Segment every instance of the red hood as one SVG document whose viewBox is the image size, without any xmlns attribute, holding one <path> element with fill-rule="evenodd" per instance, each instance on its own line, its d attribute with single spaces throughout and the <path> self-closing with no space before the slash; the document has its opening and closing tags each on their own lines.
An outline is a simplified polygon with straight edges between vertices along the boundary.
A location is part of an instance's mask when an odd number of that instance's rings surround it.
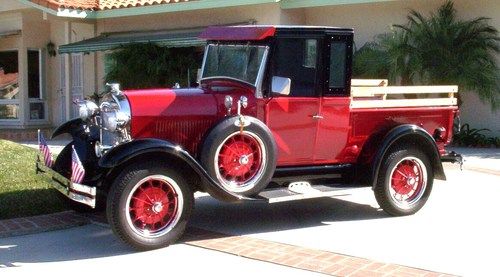
<svg viewBox="0 0 500 277">
<path fill-rule="evenodd" d="M 217 114 L 217 106 L 213 95 L 205 93 L 202 89 L 192 88 L 188 89 L 156 89 L 126 90 L 124 92 L 130 102 L 132 118 L 137 117 L 151 116 L 155 117 L 162 116 L 169 116 L 204 115 L 204 116 Z"/>
<path fill-rule="evenodd" d="M 156 138 L 170 141 L 180 145 L 192 153 L 195 153 L 202 135 L 211 127 L 218 118 L 218 106 L 215 95 L 206 93 L 201 89 L 148 89 L 146 90 L 130 90 L 124 92 L 129 101 L 131 110 L 131 134 L 133 138 Z"/>
</svg>

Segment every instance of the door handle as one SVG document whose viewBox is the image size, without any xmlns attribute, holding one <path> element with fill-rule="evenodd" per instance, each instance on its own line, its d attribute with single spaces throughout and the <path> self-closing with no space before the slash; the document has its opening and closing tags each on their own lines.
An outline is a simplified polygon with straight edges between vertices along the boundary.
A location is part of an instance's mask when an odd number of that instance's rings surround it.
<svg viewBox="0 0 500 277">
<path fill-rule="evenodd" d="M 312 118 L 314 119 L 321 120 L 319 119 L 323 119 L 325 118 L 321 115 L 317 115 L 319 114 L 315 115 L 312 115 Z"/>
</svg>

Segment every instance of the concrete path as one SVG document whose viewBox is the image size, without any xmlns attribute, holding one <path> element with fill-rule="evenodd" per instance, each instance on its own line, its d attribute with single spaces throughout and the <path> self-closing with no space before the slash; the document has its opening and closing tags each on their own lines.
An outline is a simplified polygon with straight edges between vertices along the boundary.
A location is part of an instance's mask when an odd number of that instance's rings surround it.
<svg viewBox="0 0 500 277">
<path fill-rule="evenodd" d="M 264 276 L 268 275 L 281 276 L 320 276 L 320 274 L 240 257 L 184 244 L 177 244 L 160 250 L 138 253 L 133 251 L 119 241 L 112 233 L 109 228 L 96 225 L 87 225 L 78 228 L 3 239 L 0 240 L 0 276 L 7 276 L 64 276 L 114 276 L 118 274 L 125 276 L 170 276 L 174 274 L 185 276 Z"/>
</svg>

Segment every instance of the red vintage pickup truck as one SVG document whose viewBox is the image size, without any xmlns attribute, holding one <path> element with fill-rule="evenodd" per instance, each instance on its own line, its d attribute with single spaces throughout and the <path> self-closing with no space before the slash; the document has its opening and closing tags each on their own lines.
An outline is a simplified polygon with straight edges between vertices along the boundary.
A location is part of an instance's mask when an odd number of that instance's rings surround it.
<svg viewBox="0 0 500 277">
<path fill-rule="evenodd" d="M 49 168 L 39 156 L 36 170 L 51 175 L 54 185 L 70 199 L 72 207 L 81 210 L 86 207 L 105 208 L 111 228 L 123 241 L 138 249 L 150 249 L 167 246 L 178 239 L 184 231 L 193 207 L 195 191 L 205 191 L 218 200 L 231 202 L 254 201 L 276 202 L 332 196 L 344 194 L 354 187 L 367 186 L 372 187 L 379 205 L 388 213 L 395 216 L 410 215 L 422 208 L 430 195 L 434 178 L 445 180 L 442 160 L 461 162 L 461 155 L 446 153 L 444 147 L 451 141 L 454 117 L 458 116 L 456 86 L 387 87 L 387 80 L 350 80 L 353 48 L 353 30 L 344 28 L 293 26 L 235 26 L 231 27 L 209 27 L 201 36 L 207 43 L 198 87 L 181 89 L 168 88 L 121 91 L 118 84 L 111 85 L 110 91 L 99 104 L 88 100 L 79 103 L 80 117 L 67 122 L 54 131 L 52 138 L 68 132 L 73 138 Z M 75 154 L 85 170 L 85 177 L 79 182 L 73 181 Z"/>
</svg>

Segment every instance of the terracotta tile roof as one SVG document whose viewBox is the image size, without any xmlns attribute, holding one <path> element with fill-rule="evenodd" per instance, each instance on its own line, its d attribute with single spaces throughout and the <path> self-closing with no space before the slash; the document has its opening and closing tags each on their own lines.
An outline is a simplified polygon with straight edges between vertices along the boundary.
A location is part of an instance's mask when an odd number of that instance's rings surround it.
<svg viewBox="0 0 500 277">
<path fill-rule="evenodd" d="M 95 10 L 104 10 L 125 8 L 146 6 L 164 4 L 192 1 L 197 1 L 195 0 L 29 0 L 32 2 L 42 6 L 50 8 L 56 10 L 60 8 L 65 9 Z"/>
<path fill-rule="evenodd" d="M 102 10 L 111 9 L 134 7 L 145 6 L 163 4 L 174 3 L 192 1 L 194 0 L 100 0 L 99 8 Z"/>
</svg>

